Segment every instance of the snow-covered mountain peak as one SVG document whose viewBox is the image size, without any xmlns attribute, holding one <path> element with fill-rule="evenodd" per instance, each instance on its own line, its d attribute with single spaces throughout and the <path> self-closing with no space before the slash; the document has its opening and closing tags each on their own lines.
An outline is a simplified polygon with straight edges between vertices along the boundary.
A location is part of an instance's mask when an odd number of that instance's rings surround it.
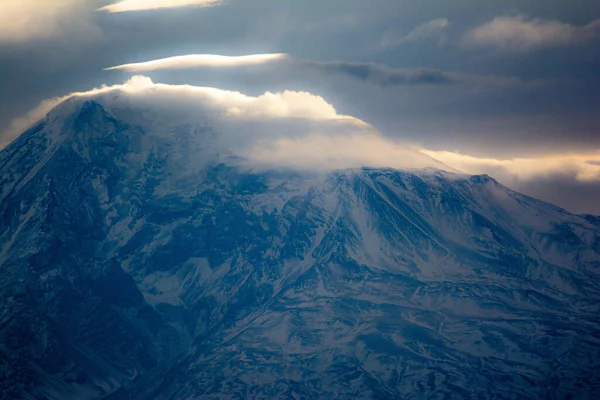
<svg viewBox="0 0 600 400">
<path fill-rule="evenodd" d="M 595 374 L 600 351 L 600 220 L 577 215 L 515 192 L 484 175 L 472 176 L 434 169 L 360 167 L 365 160 L 351 150 L 369 144 L 357 139 L 334 156 L 359 164 L 353 168 L 304 168 L 279 162 L 282 156 L 309 156 L 315 142 L 325 149 L 309 162 L 315 163 L 338 142 L 306 128 L 332 129 L 332 122 L 244 119 L 244 124 L 218 113 L 176 114 L 144 107 L 125 91 L 115 98 L 110 90 L 99 97 L 84 96 L 66 101 L 0 153 L 0 393 L 12 398 L 84 399 L 357 398 L 540 398 L 593 397 L 600 387 Z M 243 141 L 259 131 L 260 140 Z M 248 151 L 262 145 L 262 154 Z M 257 153 L 268 161 L 256 163 Z"/>
</svg>

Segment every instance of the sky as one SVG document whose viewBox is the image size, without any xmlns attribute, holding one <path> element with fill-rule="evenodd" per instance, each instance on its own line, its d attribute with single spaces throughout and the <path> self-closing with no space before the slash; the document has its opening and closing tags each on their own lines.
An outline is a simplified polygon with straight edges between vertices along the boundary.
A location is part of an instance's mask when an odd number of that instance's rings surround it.
<svg viewBox="0 0 600 400">
<path fill-rule="evenodd" d="M 407 144 L 453 168 L 469 173 L 487 173 L 511 188 L 579 213 L 600 214 L 600 87 L 600 2 L 593 0 L 430 0 L 426 1 L 406 0 L 277 0 L 0 0 L 0 147 L 4 146 L 67 94 L 125 82 L 135 75 L 143 75 L 155 82 L 173 85 L 207 86 L 258 97 L 265 93 L 306 92 L 321 98 L 339 114 L 365 121 L 391 142 Z M 378 158 L 381 147 L 361 145 L 373 160 Z"/>
</svg>

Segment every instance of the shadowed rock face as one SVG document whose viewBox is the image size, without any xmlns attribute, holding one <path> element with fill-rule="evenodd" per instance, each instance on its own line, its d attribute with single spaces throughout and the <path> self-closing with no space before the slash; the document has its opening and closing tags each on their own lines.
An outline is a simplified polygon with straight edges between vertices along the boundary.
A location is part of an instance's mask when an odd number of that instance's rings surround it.
<svg viewBox="0 0 600 400">
<path fill-rule="evenodd" d="M 167 135 L 159 129 L 151 132 L 93 101 L 69 104 L 54 112 L 0 153 L 0 399 L 69 399 L 374 398 L 591 398 L 600 391 L 597 373 L 600 342 L 600 219 L 577 215 L 506 189 L 488 176 L 462 176 L 433 170 L 406 172 L 378 168 L 315 173 L 251 169 L 225 153 L 208 151 L 215 133 L 210 127 L 172 124 Z"/>
</svg>

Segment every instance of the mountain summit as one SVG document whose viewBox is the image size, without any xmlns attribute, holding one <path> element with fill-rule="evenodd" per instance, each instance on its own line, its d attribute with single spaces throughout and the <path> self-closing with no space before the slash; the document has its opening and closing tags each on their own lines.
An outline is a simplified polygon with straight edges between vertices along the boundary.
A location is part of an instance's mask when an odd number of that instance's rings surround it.
<svg viewBox="0 0 600 400">
<path fill-rule="evenodd" d="M 470 176 L 433 169 L 356 168 L 327 170 L 282 168 L 254 163 L 224 144 L 220 126 L 201 114 L 189 121 L 174 110 L 162 112 L 106 98 L 67 100 L 0 153 L 0 399 L 268 399 L 592 398 L 600 392 L 600 218 L 578 215 L 512 191 L 486 175 Z"/>
</svg>

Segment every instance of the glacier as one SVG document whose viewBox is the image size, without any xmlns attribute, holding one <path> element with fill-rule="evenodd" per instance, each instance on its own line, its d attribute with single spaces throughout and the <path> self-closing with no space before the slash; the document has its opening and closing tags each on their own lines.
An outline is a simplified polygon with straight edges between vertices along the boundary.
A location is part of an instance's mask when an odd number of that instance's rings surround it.
<svg viewBox="0 0 600 400">
<path fill-rule="evenodd" d="M 0 399 L 455 399 L 591 399 L 600 397 L 600 216 L 575 215 L 553 205 L 516 193 L 485 174 L 472 176 L 435 169 L 350 168 L 327 171 L 257 167 L 221 146 L 218 126 L 132 109 L 100 99 L 74 98 L 64 102 L 0 153 Z"/>
</svg>

